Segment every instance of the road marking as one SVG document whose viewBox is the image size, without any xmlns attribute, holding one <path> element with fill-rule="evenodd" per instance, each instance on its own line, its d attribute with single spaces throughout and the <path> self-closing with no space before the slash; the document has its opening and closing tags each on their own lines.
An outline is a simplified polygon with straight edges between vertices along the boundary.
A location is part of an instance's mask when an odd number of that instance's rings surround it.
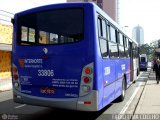
<svg viewBox="0 0 160 120">
<path fill-rule="evenodd" d="M 133 100 L 137 93 L 140 87 L 143 83 L 141 82 L 132 95 L 129 100 L 125 105 L 119 114 L 124 114 Z M 139 76 L 136 78 L 139 79 L 142 74 L 142 71 Z"/>
<path fill-rule="evenodd" d="M 125 105 L 121 111 L 120 114 L 124 114 L 133 100 L 137 93 L 139 89 L 142 84 L 141 82 L 134 92 L 129 100 Z"/>
<path fill-rule="evenodd" d="M 23 104 L 23 105 L 16 106 L 15 109 L 17 109 L 25 106 L 27 104 Z"/>
</svg>

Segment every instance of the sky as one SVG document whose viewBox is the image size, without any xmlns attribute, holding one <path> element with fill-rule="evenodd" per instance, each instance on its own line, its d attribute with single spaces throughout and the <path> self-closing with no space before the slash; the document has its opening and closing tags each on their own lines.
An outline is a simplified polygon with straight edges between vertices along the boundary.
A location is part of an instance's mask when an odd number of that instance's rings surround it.
<svg viewBox="0 0 160 120">
<path fill-rule="evenodd" d="M 156 40 L 160 39 L 160 0 L 119 0 L 119 23 L 122 28 L 132 37 L 132 28 L 138 25 L 144 28 L 144 43 L 149 43 L 155 40 Z M 24 10 L 27 9 L 48 4 L 53 4 L 57 3 L 66 2 L 66 0 L 0 0 L 0 10 L 4 10 L 13 13 L 19 12 Z M 124 27 L 124 26 L 128 26 L 129 27 Z"/>
<path fill-rule="evenodd" d="M 120 20 L 119 21 L 121 26 L 129 26 L 124 28 L 131 36 L 133 27 L 137 26 L 138 25 L 142 27 L 143 27 L 144 31 L 144 43 L 149 43 L 155 40 L 156 40 L 160 39 L 160 0 L 120 0 L 119 7 L 119 16 Z"/>
<path fill-rule="evenodd" d="M 26 9 L 32 8 L 38 6 L 40 6 L 48 4 L 53 4 L 57 3 L 66 2 L 66 0 L 0 0 L 0 10 L 3 10 L 14 13 L 22 11 Z"/>
</svg>

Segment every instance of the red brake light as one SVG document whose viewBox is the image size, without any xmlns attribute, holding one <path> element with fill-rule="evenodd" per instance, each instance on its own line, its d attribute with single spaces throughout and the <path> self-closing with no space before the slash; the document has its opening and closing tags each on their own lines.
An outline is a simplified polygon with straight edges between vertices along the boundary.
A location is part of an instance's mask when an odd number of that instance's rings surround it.
<svg viewBox="0 0 160 120">
<path fill-rule="evenodd" d="M 13 78 L 14 80 L 18 80 L 18 75 L 14 75 Z"/>
<path fill-rule="evenodd" d="M 90 82 L 90 78 L 85 76 L 83 79 L 84 83 L 89 83 Z"/>
</svg>

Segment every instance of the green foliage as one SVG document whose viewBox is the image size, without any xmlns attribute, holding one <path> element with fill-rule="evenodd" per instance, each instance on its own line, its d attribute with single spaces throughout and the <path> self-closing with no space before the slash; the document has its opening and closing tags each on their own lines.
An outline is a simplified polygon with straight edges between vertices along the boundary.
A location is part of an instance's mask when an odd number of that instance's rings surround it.
<svg viewBox="0 0 160 120">
<path fill-rule="evenodd" d="M 151 44 L 150 45 L 148 44 L 144 44 L 140 46 L 139 50 L 140 54 L 147 54 L 148 60 L 151 61 L 152 61 L 155 56 L 154 57 L 155 49 L 156 47 Z"/>
</svg>

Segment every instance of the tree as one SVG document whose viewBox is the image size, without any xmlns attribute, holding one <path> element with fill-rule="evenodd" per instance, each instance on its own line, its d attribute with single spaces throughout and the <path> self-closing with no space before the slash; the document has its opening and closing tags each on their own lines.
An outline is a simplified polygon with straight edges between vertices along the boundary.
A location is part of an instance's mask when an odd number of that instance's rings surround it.
<svg viewBox="0 0 160 120">
<path fill-rule="evenodd" d="M 142 54 L 147 54 L 148 60 L 151 61 L 152 61 L 154 57 L 155 49 L 156 47 L 154 45 L 150 44 L 151 45 L 147 44 L 142 44 L 144 45 L 141 45 L 139 49 L 141 55 Z"/>
<path fill-rule="evenodd" d="M 150 46 L 148 44 L 144 44 L 140 46 L 140 54 L 146 54 L 150 53 Z"/>
</svg>

